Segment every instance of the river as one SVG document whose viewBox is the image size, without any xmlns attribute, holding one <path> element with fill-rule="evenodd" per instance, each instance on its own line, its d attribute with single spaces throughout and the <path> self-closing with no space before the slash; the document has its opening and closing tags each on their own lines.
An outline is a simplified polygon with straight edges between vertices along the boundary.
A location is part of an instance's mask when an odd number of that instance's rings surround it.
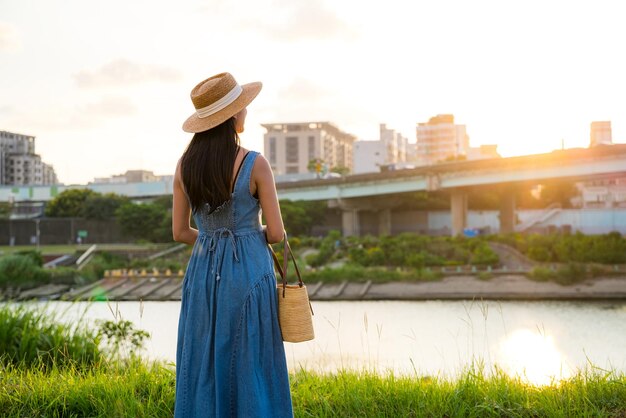
<svg viewBox="0 0 626 418">
<path fill-rule="evenodd" d="M 572 302 L 416 301 L 410 302 L 381 301 L 377 302 L 313 302 L 316 339 L 310 342 L 295 344 L 285 343 L 289 369 L 305 368 L 316 371 L 332 371 L 343 368 L 384 372 L 452 377 L 471 364 L 483 364 L 488 372 L 496 364 L 511 375 L 521 375 L 525 380 L 538 384 L 549 383 L 552 378 L 566 378 L 578 370 L 590 367 L 626 372 L 626 302 Z M 146 346 L 146 356 L 173 362 L 175 358 L 177 328 L 180 302 L 45 302 L 47 308 L 60 314 L 63 320 L 72 321 L 83 312 L 88 321 L 96 319 L 113 319 L 112 310 L 152 335 Z"/>
</svg>

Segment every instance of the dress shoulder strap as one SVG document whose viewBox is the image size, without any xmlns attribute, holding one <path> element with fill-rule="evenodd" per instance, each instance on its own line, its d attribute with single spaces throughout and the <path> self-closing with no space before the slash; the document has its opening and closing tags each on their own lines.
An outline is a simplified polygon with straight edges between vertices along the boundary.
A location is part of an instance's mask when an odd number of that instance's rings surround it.
<svg viewBox="0 0 626 418">
<path fill-rule="evenodd" d="M 250 185 L 250 179 L 253 166 L 257 156 L 260 154 L 256 151 L 249 151 L 244 158 L 240 166 L 240 171 L 238 174 L 238 181 L 236 181 L 235 190 L 238 191 L 249 191 Z"/>
<path fill-rule="evenodd" d="M 231 192 L 234 192 L 237 182 L 241 169 L 245 162 L 246 158 L 250 152 L 249 150 L 244 156 L 238 167 L 235 175 Z"/>
</svg>

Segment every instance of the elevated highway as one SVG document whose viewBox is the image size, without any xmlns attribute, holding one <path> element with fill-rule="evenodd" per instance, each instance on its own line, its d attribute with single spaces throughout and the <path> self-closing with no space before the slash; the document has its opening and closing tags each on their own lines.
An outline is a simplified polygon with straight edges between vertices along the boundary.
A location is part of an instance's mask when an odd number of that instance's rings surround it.
<svg viewBox="0 0 626 418">
<path fill-rule="evenodd" d="M 572 149 L 527 156 L 471 161 L 460 161 L 386 172 L 352 175 L 341 178 L 279 183 L 277 187 L 280 199 L 299 200 L 327 200 L 330 206 L 342 209 L 343 232 L 347 235 L 359 233 L 359 212 L 363 210 L 376 210 L 379 214 L 379 231 L 387 234 L 390 230 L 390 211 L 395 204 L 394 195 L 422 191 L 447 191 L 450 196 L 452 215 L 452 234 L 459 234 L 467 224 L 467 197 L 470 190 L 497 190 L 501 197 L 500 219 L 501 231 L 513 231 L 515 227 L 515 212 L 514 189 L 519 185 L 539 183 L 543 181 L 564 179 L 577 180 L 587 180 L 626 174 L 626 143 L 587 149 Z M 172 181 L 143 183 L 35 186 L 0 186 L 0 201 L 24 202 L 28 201 L 41 202 L 50 200 L 63 191 L 74 188 L 88 188 L 101 193 L 116 193 L 140 200 L 172 194 Z"/>
<path fill-rule="evenodd" d="M 384 233 L 390 230 L 390 209 L 393 205 L 393 195 L 421 191 L 445 191 L 450 194 L 452 217 L 452 234 L 460 234 L 467 223 L 467 195 L 470 190 L 497 190 L 500 195 L 500 230 L 504 232 L 514 231 L 515 225 L 515 206 L 514 195 L 515 187 L 526 184 L 531 185 L 550 180 L 587 180 L 626 175 L 626 144 L 590 148 L 563 150 L 543 154 L 473 161 L 461 161 L 380 173 L 353 175 L 342 178 L 313 180 L 277 184 L 280 199 L 301 200 L 328 200 L 331 205 L 341 208 L 344 234 L 358 234 L 359 210 L 377 210 L 379 214 L 379 231 Z"/>
</svg>

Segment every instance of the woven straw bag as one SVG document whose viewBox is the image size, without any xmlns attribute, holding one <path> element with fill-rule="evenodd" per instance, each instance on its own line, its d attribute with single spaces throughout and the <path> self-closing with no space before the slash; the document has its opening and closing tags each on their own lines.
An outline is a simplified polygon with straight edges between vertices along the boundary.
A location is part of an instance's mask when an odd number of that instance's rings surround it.
<svg viewBox="0 0 626 418">
<path fill-rule="evenodd" d="M 277 283 L 279 322 L 283 341 L 295 343 L 314 339 L 314 331 L 312 321 L 313 311 L 308 296 L 307 289 L 302 280 L 293 254 L 287 239 L 287 235 L 285 232 L 284 239 L 283 267 L 281 267 L 277 257 L 271 246 L 268 245 L 273 257 L 275 265 L 281 277 L 281 283 Z M 287 281 L 288 257 L 291 257 L 299 283 L 295 285 L 289 285 Z"/>
</svg>

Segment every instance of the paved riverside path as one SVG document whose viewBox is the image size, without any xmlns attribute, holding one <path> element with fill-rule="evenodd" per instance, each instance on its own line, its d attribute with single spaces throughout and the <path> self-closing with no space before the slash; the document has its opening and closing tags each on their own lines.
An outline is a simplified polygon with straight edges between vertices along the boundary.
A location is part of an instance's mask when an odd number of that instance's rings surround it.
<svg viewBox="0 0 626 418">
<path fill-rule="evenodd" d="M 439 281 L 374 283 L 364 280 L 335 283 L 306 283 L 311 300 L 448 300 L 469 300 L 473 299 L 510 300 L 626 300 L 626 276 L 615 276 L 592 279 L 573 285 L 561 285 L 551 282 L 538 282 L 530 280 L 520 274 L 506 274 L 496 275 L 488 280 L 480 280 L 470 274 L 458 274 L 445 277 Z M 109 277 L 88 285 L 75 288 L 48 285 L 22 293 L 20 299 L 104 300 L 151 300 L 155 301 L 180 300 L 181 294 L 182 279 L 178 277 L 114 278 Z"/>
<path fill-rule="evenodd" d="M 510 274 L 497 276 L 489 280 L 481 280 L 469 275 L 462 275 L 446 277 L 439 281 L 421 282 L 404 282 L 372 283 L 364 294 L 358 292 L 364 287 L 364 283 L 349 283 L 341 293 L 337 294 L 340 284 L 325 285 L 317 291 L 312 299 L 323 300 L 426 300 L 435 299 L 456 300 L 479 299 L 508 300 L 578 300 L 593 299 L 597 300 L 612 299 L 621 299 L 626 300 L 626 277 L 615 277 L 599 278 L 572 285 L 565 286 L 551 282 L 538 282 L 530 280 L 521 275 Z"/>
</svg>

